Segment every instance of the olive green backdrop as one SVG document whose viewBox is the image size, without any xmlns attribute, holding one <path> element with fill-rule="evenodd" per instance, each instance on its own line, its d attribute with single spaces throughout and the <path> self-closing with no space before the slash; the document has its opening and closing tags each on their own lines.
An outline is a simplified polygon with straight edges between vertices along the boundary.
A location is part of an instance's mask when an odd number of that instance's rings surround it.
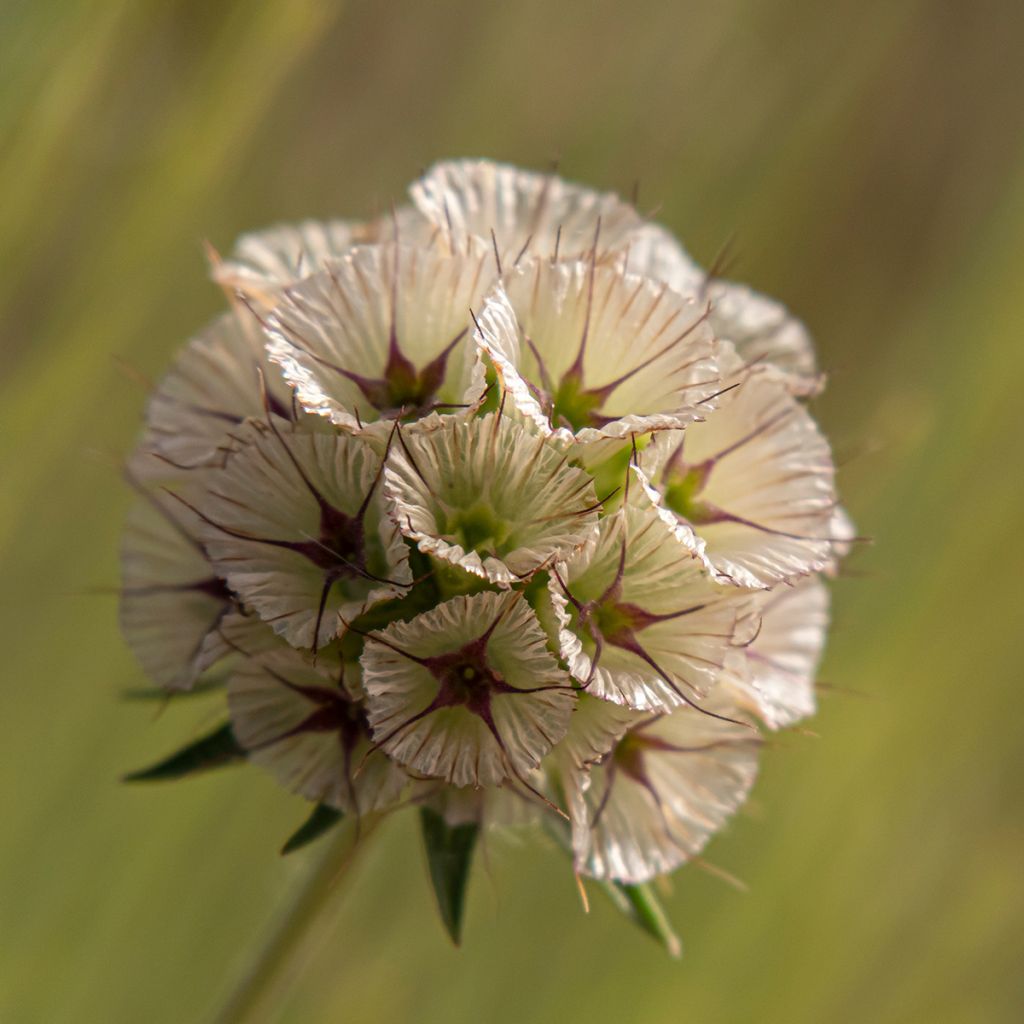
<svg viewBox="0 0 1024 1024">
<path fill-rule="evenodd" d="M 275 851 L 304 809 L 253 768 L 148 789 L 119 786 L 117 776 L 194 735 L 216 714 L 211 703 L 185 701 L 163 712 L 119 697 L 140 675 L 116 628 L 117 541 L 126 498 L 114 463 L 133 440 L 146 391 L 118 361 L 152 377 L 221 304 L 205 277 L 203 238 L 226 250 L 239 231 L 307 215 L 367 215 L 387 207 L 422 167 L 442 156 L 484 155 L 544 168 L 556 157 L 565 175 L 628 192 L 632 186 L 704 263 L 732 238 L 733 274 L 784 300 L 812 326 L 832 382 L 815 407 L 835 442 L 844 494 L 861 530 L 875 539 L 834 587 L 835 619 L 815 735 L 784 735 L 771 747 L 751 806 L 709 849 L 709 858 L 750 885 L 745 895 L 693 866 L 677 874 L 669 901 L 687 950 L 677 964 L 600 902 L 584 917 L 562 856 L 542 844 L 492 841 L 471 890 L 465 948 L 452 950 L 435 918 L 413 820 L 389 821 L 338 890 L 324 927 L 263 1019 L 295 1024 L 334 1022 L 593 1022 L 1007 1022 L 1020 1019 L 1024 830 L 1020 816 L 1024 349 L 1024 11 L 1018 3 L 648 2 L 210 2 L 8 0 L 0 6 L 0 515 L 2 670 L 0 697 L 0 1021 L 9 1024 L 207 1024 L 221 1006 L 318 858 L 313 850 L 282 861 Z"/>
</svg>

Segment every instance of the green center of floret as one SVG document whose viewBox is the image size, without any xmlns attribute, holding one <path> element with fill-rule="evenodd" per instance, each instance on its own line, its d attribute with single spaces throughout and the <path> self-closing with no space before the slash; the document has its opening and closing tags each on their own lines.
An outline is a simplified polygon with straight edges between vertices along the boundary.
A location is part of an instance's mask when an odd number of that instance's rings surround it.
<svg viewBox="0 0 1024 1024">
<path fill-rule="evenodd" d="M 649 746 L 639 732 L 628 732 L 617 744 L 612 754 L 612 760 L 615 766 L 629 777 L 641 782 L 645 780 L 644 759 L 645 749 Z"/>
<path fill-rule="evenodd" d="M 459 544 L 464 550 L 499 555 L 507 549 L 511 531 L 510 525 L 485 501 L 478 501 L 466 508 L 454 510 L 449 516 L 441 535 L 452 542 Z"/>
<path fill-rule="evenodd" d="M 708 463 L 693 467 L 688 467 L 682 470 L 671 470 L 665 474 L 663 490 L 665 504 L 680 517 L 693 524 L 708 524 L 716 519 L 714 510 L 701 496 L 709 478 L 711 467 Z"/>
<path fill-rule="evenodd" d="M 588 389 L 583 386 L 582 375 L 577 372 L 569 372 L 562 378 L 552 398 L 551 421 L 555 424 L 568 424 L 574 431 L 589 427 L 601 426 L 605 420 L 602 416 L 596 415 L 607 397 L 603 390 Z"/>
<path fill-rule="evenodd" d="M 446 366 L 448 351 L 420 370 L 402 354 L 393 342 L 384 374 L 379 379 L 367 378 L 347 371 L 345 375 L 354 382 L 383 419 L 399 419 L 406 421 L 418 419 L 435 406 L 437 393 L 443 382 Z"/>
<path fill-rule="evenodd" d="M 595 606 L 590 614 L 591 621 L 602 637 L 612 643 L 632 632 L 635 627 L 636 616 L 632 614 L 629 607 L 612 600 L 606 600 Z"/>
</svg>

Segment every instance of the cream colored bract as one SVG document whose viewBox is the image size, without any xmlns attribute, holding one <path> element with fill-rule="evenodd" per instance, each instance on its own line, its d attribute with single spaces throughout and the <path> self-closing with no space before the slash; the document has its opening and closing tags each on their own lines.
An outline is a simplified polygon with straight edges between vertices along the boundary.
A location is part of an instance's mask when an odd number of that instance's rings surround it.
<svg viewBox="0 0 1024 1024">
<path fill-rule="evenodd" d="M 423 428 L 402 433 L 399 444 L 393 446 L 385 471 L 385 490 L 392 518 L 421 551 L 494 583 L 511 584 L 526 579 L 543 566 L 581 547 L 596 529 L 600 505 L 590 476 L 582 469 L 569 465 L 565 452 L 555 442 L 504 415 L 493 413 L 474 419 L 447 416 Z"/>
</svg>

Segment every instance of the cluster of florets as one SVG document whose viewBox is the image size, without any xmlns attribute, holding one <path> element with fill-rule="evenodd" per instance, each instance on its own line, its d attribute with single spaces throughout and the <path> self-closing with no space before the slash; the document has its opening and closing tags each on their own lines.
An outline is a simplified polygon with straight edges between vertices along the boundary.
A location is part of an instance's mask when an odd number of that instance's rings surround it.
<svg viewBox="0 0 1024 1024">
<path fill-rule="evenodd" d="M 439 164 L 411 187 L 411 203 L 372 223 L 308 222 L 242 237 L 230 259 L 212 261 L 232 308 L 189 343 L 150 398 L 145 436 L 128 467 L 139 496 L 124 539 L 123 630 L 151 679 L 168 693 L 225 685 L 229 721 L 216 742 L 260 765 L 329 819 L 377 815 L 413 802 L 450 827 L 547 821 L 571 849 L 578 874 L 625 884 L 642 883 L 693 858 L 746 797 L 756 774 L 761 729 L 789 726 L 815 710 L 814 678 L 828 622 L 823 576 L 832 570 L 852 532 L 837 502 L 830 448 L 802 402 L 822 386 L 805 328 L 774 301 L 703 273 L 668 233 L 616 197 L 502 165 L 471 161 Z"/>
</svg>

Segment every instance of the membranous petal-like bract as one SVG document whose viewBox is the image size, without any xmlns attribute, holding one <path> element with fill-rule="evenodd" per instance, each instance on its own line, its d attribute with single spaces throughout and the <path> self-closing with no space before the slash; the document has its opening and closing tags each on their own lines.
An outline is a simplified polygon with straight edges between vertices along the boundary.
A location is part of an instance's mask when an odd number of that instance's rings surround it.
<svg viewBox="0 0 1024 1024">
<path fill-rule="evenodd" d="M 736 355 L 727 349 L 722 359 L 729 372 L 729 390 L 706 419 L 681 431 L 667 431 L 654 438 L 642 461 L 649 493 L 683 543 L 701 557 L 717 579 L 743 588 L 764 589 L 821 571 L 832 563 L 835 553 L 833 522 L 837 507 L 833 464 L 828 443 L 804 406 L 793 396 L 781 376 L 769 369 L 760 371 L 740 367 Z"/>
<path fill-rule="evenodd" d="M 411 583 L 408 554 L 396 527 L 376 501 L 383 460 L 369 443 L 349 435 L 283 430 L 254 419 L 233 437 L 236 447 L 223 469 L 206 473 L 204 490 L 193 507 L 201 520 L 200 535 L 213 564 L 243 601 L 292 646 L 319 649 L 339 634 L 342 617 L 355 617 L 376 603 L 401 596 Z"/>
<path fill-rule="evenodd" d="M 515 594 L 483 593 L 449 600 L 407 622 L 396 622 L 381 632 L 368 634 L 363 666 L 369 720 L 375 742 L 399 762 L 421 776 L 443 779 L 456 786 L 485 786 L 509 782 L 529 785 L 528 776 L 566 732 L 577 696 L 546 646 L 545 636 L 527 602 Z"/>
<path fill-rule="evenodd" d="M 536 570 L 579 549 L 596 529 L 600 504 L 590 475 L 569 463 L 565 454 L 551 439 L 498 412 L 478 418 L 444 417 L 420 429 L 400 433 L 400 444 L 393 445 L 385 471 L 385 492 L 393 519 L 421 551 L 492 582 L 506 584 L 525 579 Z"/>
<path fill-rule="evenodd" d="M 707 322 L 709 307 L 695 296 L 680 296 L 648 278 L 627 276 L 592 262 L 553 263 L 538 259 L 511 271 L 477 316 L 476 340 L 491 359 L 517 407 L 544 431 L 587 443 L 680 426 L 705 416 L 721 386 L 713 334 Z"/>
<path fill-rule="evenodd" d="M 420 418 L 430 413 L 472 407 L 484 393 L 483 368 L 468 339 L 471 307 L 477 305 L 493 280 L 493 255 L 480 245 L 468 252 L 456 251 L 440 240 L 421 249 L 404 243 L 358 247 L 288 290 L 268 319 L 271 357 L 279 363 L 303 407 L 350 431 L 361 431 L 377 424 L 386 433 L 391 420 Z"/>
</svg>

